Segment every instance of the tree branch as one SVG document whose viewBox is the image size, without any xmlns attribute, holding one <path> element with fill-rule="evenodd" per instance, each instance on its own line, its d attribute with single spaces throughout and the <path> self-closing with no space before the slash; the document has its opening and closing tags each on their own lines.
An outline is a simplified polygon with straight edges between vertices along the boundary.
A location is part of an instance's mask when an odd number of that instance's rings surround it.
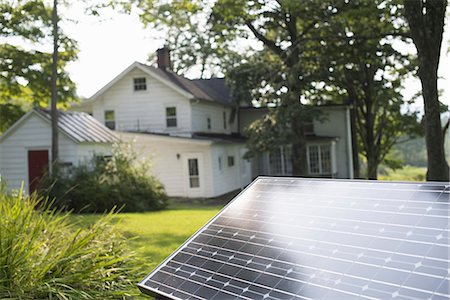
<svg viewBox="0 0 450 300">
<path fill-rule="evenodd" d="M 275 42 L 271 40 L 266 37 L 255 28 L 251 22 L 252 21 L 246 20 L 248 21 L 245 21 L 246 26 L 250 29 L 257 39 L 264 43 L 269 49 L 277 55 L 280 56 L 282 56 L 284 52 L 279 46 L 277 46 Z"/>
</svg>

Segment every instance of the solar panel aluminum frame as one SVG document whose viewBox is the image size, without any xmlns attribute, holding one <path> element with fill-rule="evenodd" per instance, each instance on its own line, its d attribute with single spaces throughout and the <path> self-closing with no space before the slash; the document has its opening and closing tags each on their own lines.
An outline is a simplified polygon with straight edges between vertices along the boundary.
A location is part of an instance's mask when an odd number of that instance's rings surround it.
<svg viewBox="0 0 450 300">
<path fill-rule="evenodd" d="M 163 261 L 139 283 L 138 287 L 142 293 L 155 297 L 157 299 L 180 299 L 172 295 L 166 293 L 162 291 L 153 289 L 145 284 L 148 280 L 150 278 L 162 268 L 175 256 L 198 236 L 221 216 L 230 206 L 248 190 L 250 189 L 260 181 L 265 179 L 272 180 L 282 179 L 285 180 L 293 180 L 316 181 L 341 182 L 347 182 L 372 183 L 367 180 L 332 179 L 312 178 L 275 177 L 259 176 L 250 184 L 236 196 L 210 220 L 198 230 Z M 388 181 L 372 181 L 375 183 L 400 184 L 410 185 L 412 184 L 433 186 L 434 185 L 446 185 L 445 191 L 449 189 L 450 183 L 442 182 L 410 182 Z"/>
<path fill-rule="evenodd" d="M 237 195 L 226 205 L 210 220 L 198 230 L 182 244 L 170 255 L 164 260 L 138 284 L 138 287 L 142 293 L 149 295 L 157 299 L 161 299 L 161 296 L 170 299 L 174 299 L 172 296 L 161 291 L 154 291 L 145 285 L 145 283 L 153 274 L 157 272 L 181 250 L 188 244 L 193 240 L 206 228 L 211 224 L 218 218 L 220 217 L 221 213 L 225 211 L 230 205 L 244 193 L 254 185 L 258 182 L 259 179 L 264 178 L 270 178 L 268 177 L 263 177 L 259 176 L 251 183 L 245 188 Z"/>
</svg>

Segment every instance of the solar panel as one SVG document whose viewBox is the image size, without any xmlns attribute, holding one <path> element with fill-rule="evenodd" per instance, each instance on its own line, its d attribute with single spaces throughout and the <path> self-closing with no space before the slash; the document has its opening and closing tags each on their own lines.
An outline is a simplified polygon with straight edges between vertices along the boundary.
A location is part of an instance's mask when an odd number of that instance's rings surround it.
<svg viewBox="0 0 450 300">
<path fill-rule="evenodd" d="M 260 177 L 255 181 L 151 273 L 139 285 L 141 291 L 150 295 L 172 299 L 410 299 L 449 299 L 449 275 L 450 271 L 449 248 L 449 207 L 450 185 L 446 183 L 400 183 L 390 182 Z"/>
</svg>

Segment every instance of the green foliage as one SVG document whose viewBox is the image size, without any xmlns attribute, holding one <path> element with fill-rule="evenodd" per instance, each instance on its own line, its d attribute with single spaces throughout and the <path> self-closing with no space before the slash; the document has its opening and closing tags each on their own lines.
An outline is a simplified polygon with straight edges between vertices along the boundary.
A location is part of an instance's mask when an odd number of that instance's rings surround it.
<svg viewBox="0 0 450 300">
<path fill-rule="evenodd" d="M 137 259 L 127 246 L 126 242 L 115 226 L 111 226 L 111 220 L 115 215 L 111 213 L 101 217 L 94 223 L 82 229 L 71 221 L 68 214 L 61 214 L 57 211 L 50 209 L 47 202 L 39 198 L 35 194 L 29 197 L 23 195 L 22 191 L 11 194 L 7 194 L 5 187 L 0 187 L 0 299 L 114 299 L 131 297 L 139 292 L 134 287 L 136 280 L 142 276 L 142 272 L 138 265 Z"/>
<path fill-rule="evenodd" d="M 163 209 L 167 206 L 168 200 L 162 185 L 155 177 L 149 175 L 149 161 L 138 161 L 137 153 L 132 150 L 131 144 L 115 144 L 113 148 L 113 155 L 109 158 L 94 156 L 91 161 L 76 167 L 62 167 L 56 168 L 54 175 L 48 177 L 41 182 L 39 189 L 41 193 L 56 199 L 53 205 L 60 208 L 73 210 L 77 212 L 101 212 L 110 210 L 115 207 L 121 207 L 122 211 L 142 211 Z"/>
<path fill-rule="evenodd" d="M 0 107 L 0 111 L 8 110 L 12 104 L 22 115 L 33 106 L 40 106 L 45 107 L 49 106 L 51 91 L 50 92 L 52 54 L 43 50 L 51 43 L 51 8 L 42 0 L 20 1 L 0 0 L 0 54 Z M 61 108 L 77 100 L 75 85 L 64 70 L 68 63 L 76 58 L 77 48 L 75 41 L 60 33 L 60 47 L 58 71 L 58 99 Z M 0 133 L 11 124 L 17 120 L 17 114 L 5 114 L 0 120 Z"/>
<path fill-rule="evenodd" d="M 426 177 L 426 171 L 427 171 L 425 167 L 418 167 L 407 165 L 400 169 L 393 170 L 383 165 L 381 165 L 380 169 L 380 173 L 379 180 L 400 181 L 425 181 Z"/>
<path fill-rule="evenodd" d="M 132 249 L 136 251 L 136 255 L 145 260 L 146 272 L 154 268 L 167 257 L 217 213 L 222 207 L 216 206 L 193 204 L 191 203 L 187 205 L 178 205 L 169 207 L 167 210 L 162 211 L 139 213 L 121 213 L 115 216 L 118 222 L 116 228 L 128 236 L 133 238 L 129 240 L 129 244 Z M 74 215 L 73 219 L 84 226 L 88 226 L 96 221 L 100 217 L 97 215 Z"/>
</svg>

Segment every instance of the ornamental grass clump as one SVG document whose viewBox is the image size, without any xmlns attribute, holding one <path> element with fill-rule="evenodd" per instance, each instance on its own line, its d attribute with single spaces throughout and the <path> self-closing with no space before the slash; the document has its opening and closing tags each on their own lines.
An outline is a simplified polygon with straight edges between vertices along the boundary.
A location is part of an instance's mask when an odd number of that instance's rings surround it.
<svg viewBox="0 0 450 300">
<path fill-rule="evenodd" d="M 95 223 L 88 227 L 82 227 L 70 221 L 69 213 L 62 214 L 58 211 L 49 208 L 49 204 L 35 196 L 24 196 L 21 191 L 9 195 L 4 187 L 0 187 L 0 299 L 92 299 L 125 298 L 132 297 L 139 292 L 134 286 L 137 281 L 142 275 L 142 271 L 136 268 L 138 264 L 127 247 L 124 239 L 110 222 L 115 214 L 111 213 L 102 217 Z"/>
</svg>

